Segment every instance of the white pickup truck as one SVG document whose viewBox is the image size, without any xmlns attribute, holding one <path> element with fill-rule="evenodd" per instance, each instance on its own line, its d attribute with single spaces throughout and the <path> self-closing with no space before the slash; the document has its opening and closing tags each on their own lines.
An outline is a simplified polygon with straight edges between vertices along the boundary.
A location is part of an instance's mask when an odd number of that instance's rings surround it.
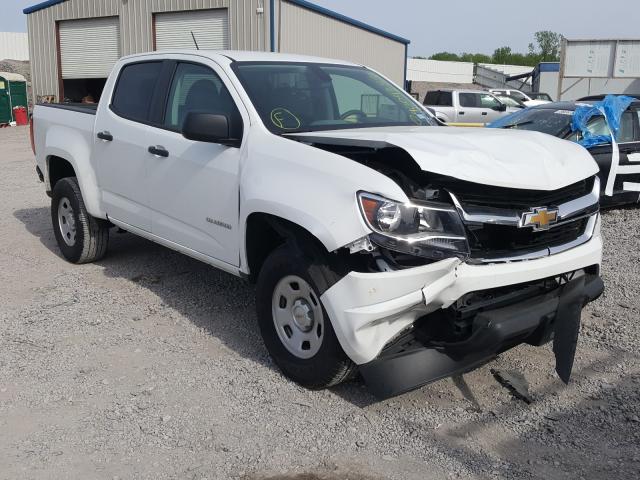
<svg viewBox="0 0 640 480">
<path fill-rule="evenodd" d="M 32 137 L 38 173 L 50 197 L 54 233 L 65 259 L 78 264 L 100 260 L 107 251 L 110 228 L 116 226 L 257 283 L 257 322 L 269 353 L 287 376 L 310 389 L 333 386 L 359 371 L 374 393 L 385 398 L 478 366 L 522 342 L 540 346 L 553 338 L 557 372 L 567 382 L 572 368 L 582 307 L 602 293 L 597 166 L 583 147 L 536 132 L 440 127 L 419 103 L 382 76 L 363 66 L 325 59 L 268 53 L 187 51 L 143 54 L 121 59 L 114 68 L 97 106 L 37 105 L 33 116 Z"/>
</svg>

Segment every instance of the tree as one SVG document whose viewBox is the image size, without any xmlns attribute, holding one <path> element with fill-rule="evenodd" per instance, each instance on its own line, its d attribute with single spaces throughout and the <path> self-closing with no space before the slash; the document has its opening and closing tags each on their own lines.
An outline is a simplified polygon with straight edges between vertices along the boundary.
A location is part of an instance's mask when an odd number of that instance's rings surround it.
<svg viewBox="0 0 640 480">
<path fill-rule="evenodd" d="M 559 61 L 560 48 L 563 37 L 562 35 L 551 31 L 537 31 L 534 35 L 538 48 L 537 55 L 540 57 L 540 61 Z M 531 50 L 532 45 L 530 45 L 530 54 Z"/>
<path fill-rule="evenodd" d="M 492 57 L 492 62 L 496 64 L 508 64 L 511 56 L 512 56 L 512 51 L 510 47 L 504 46 L 506 47 L 501 47 L 495 50 Z"/>
<path fill-rule="evenodd" d="M 428 58 L 432 60 L 451 61 L 460 61 L 460 57 L 457 54 L 448 52 L 439 52 Z"/>
<path fill-rule="evenodd" d="M 528 53 L 525 54 L 512 51 L 511 47 L 505 46 L 496 49 L 492 56 L 479 53 L 463 53 L 459 54 L 448 52 L 439 52 L 428 58 L 434 60 L 471 62 L 476 64 L 483 63 L 506 64 L 528 66 L 534 66 L 543 61 L 559 61 L 559 56 L 561 44 L 563 37 L 561 34 L 550 31 L 539 31 L 534 34 L 535 43 L 529 43 L 528 48 Z"/>
<path fill-rule="evenodd" d="M 466 62 L 470 62 L 478 64 L 479 63 L 491 63 L 491 57 L 487 55 L 478 53 L 473 54 L 471 53 L 462 53 L 460 56 L 460 60 Z"/>
</svg>

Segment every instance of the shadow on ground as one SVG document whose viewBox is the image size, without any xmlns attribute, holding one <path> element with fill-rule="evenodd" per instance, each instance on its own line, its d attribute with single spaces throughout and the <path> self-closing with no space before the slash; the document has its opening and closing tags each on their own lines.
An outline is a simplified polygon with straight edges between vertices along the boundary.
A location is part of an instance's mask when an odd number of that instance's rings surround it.
<svg viewBox="0 0 640 480">
<path fill-rule="evenodd" d="M 244 357 L 265 366 L 277 370 L 263 345 L 255 319 L 254 286 L 244 280 L 150 241 L 129 233 L 118 233 L 112 228 L 107 256 L 95 264 L 100 266 L 107 277 L 126 279 L 148 290 L 159 298 L 164 305 L 173 309 Z M 62 258 L 52 230 L 50 212 L 47 207 L 16 210 L 13 215 L 23 223 L 28 232 L 37 237 L 44 246 L 58 257 Z M 357 406 L 364 407 L 377 401 L 367 390 L 359 378 L 332 389 L 336 394 Z"/>
<path fill-rule="evenodd" d="M 364 476 L 360 474 L 344 474 L 346 473 L 333 474 L 301 473 L 303 474 L 287 475 L 280 475 L 264 477 L 258 476 L 245 477 L 243 480 L 379 480 L 381 477 L 376 477 Z"/>
</svg>

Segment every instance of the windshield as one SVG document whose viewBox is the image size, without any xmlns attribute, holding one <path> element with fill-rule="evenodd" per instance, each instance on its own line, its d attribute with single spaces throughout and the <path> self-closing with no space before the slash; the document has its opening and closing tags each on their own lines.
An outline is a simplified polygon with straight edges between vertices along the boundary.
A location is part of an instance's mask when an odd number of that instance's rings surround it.
<svg viewBox="0 0 640 480">
<path fill-rule="evenodd" d="M 515 98 L 520 101 L 528 101 L 529 99 L 526 95 L 519 91 L 515 91 L 513 90 L 511 91 L 507 94 Z"/>
<path fill-rule="evenodd" d="M 544 109 L 529 108 L 501 118 L 488 125 L 491 128 L 515 128 L 525 130 L 537 131 L 557 136 L 561 136 L 569 132 L 573 111 L 567 110 L 542 108 Z"/>
<path fill-rule="evenodd" d="M 522 108 L 524 105 L 520 102 L 514 98 L 507 96 L 499 95 L 501 96 L 497 96 L 498 100 L 504 104 L 511 107 Z"/>
<path fill-rule="evenodd" d="M 379 75 L 363 67 L 311 63 L 275 62 L 236 62 L 232 66 L 265 125 L 276 134 L 323 130 L 387 126 L 438 125 L 423 107 L 396 86 Z"/>
<path fill-rule="evenodd" d="M 550 96 L 548 94 L 544 93 L 528 93 L 529 97 L 534 100 L 542 100 L 551 102 L 552 100 Z"/>
</svg>

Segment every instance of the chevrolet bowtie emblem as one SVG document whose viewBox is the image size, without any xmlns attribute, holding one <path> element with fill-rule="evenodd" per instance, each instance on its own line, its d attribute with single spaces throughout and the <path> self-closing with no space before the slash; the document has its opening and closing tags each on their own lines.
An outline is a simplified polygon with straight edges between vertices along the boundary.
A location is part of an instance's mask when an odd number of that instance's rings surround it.
<svg viewBox="0 0 640 480">
<path fill-rule="evenodd" d="M 523 213 L 521 220 L 521 227 L 533 227 L 534 231 L 544 230 L 548 230 L 552 224 L 556 223 L 558 219 L 558 209 L 549 209 L 545 207 L 538 208 L 534 208 L 532 211 Z"/>
</svg>

